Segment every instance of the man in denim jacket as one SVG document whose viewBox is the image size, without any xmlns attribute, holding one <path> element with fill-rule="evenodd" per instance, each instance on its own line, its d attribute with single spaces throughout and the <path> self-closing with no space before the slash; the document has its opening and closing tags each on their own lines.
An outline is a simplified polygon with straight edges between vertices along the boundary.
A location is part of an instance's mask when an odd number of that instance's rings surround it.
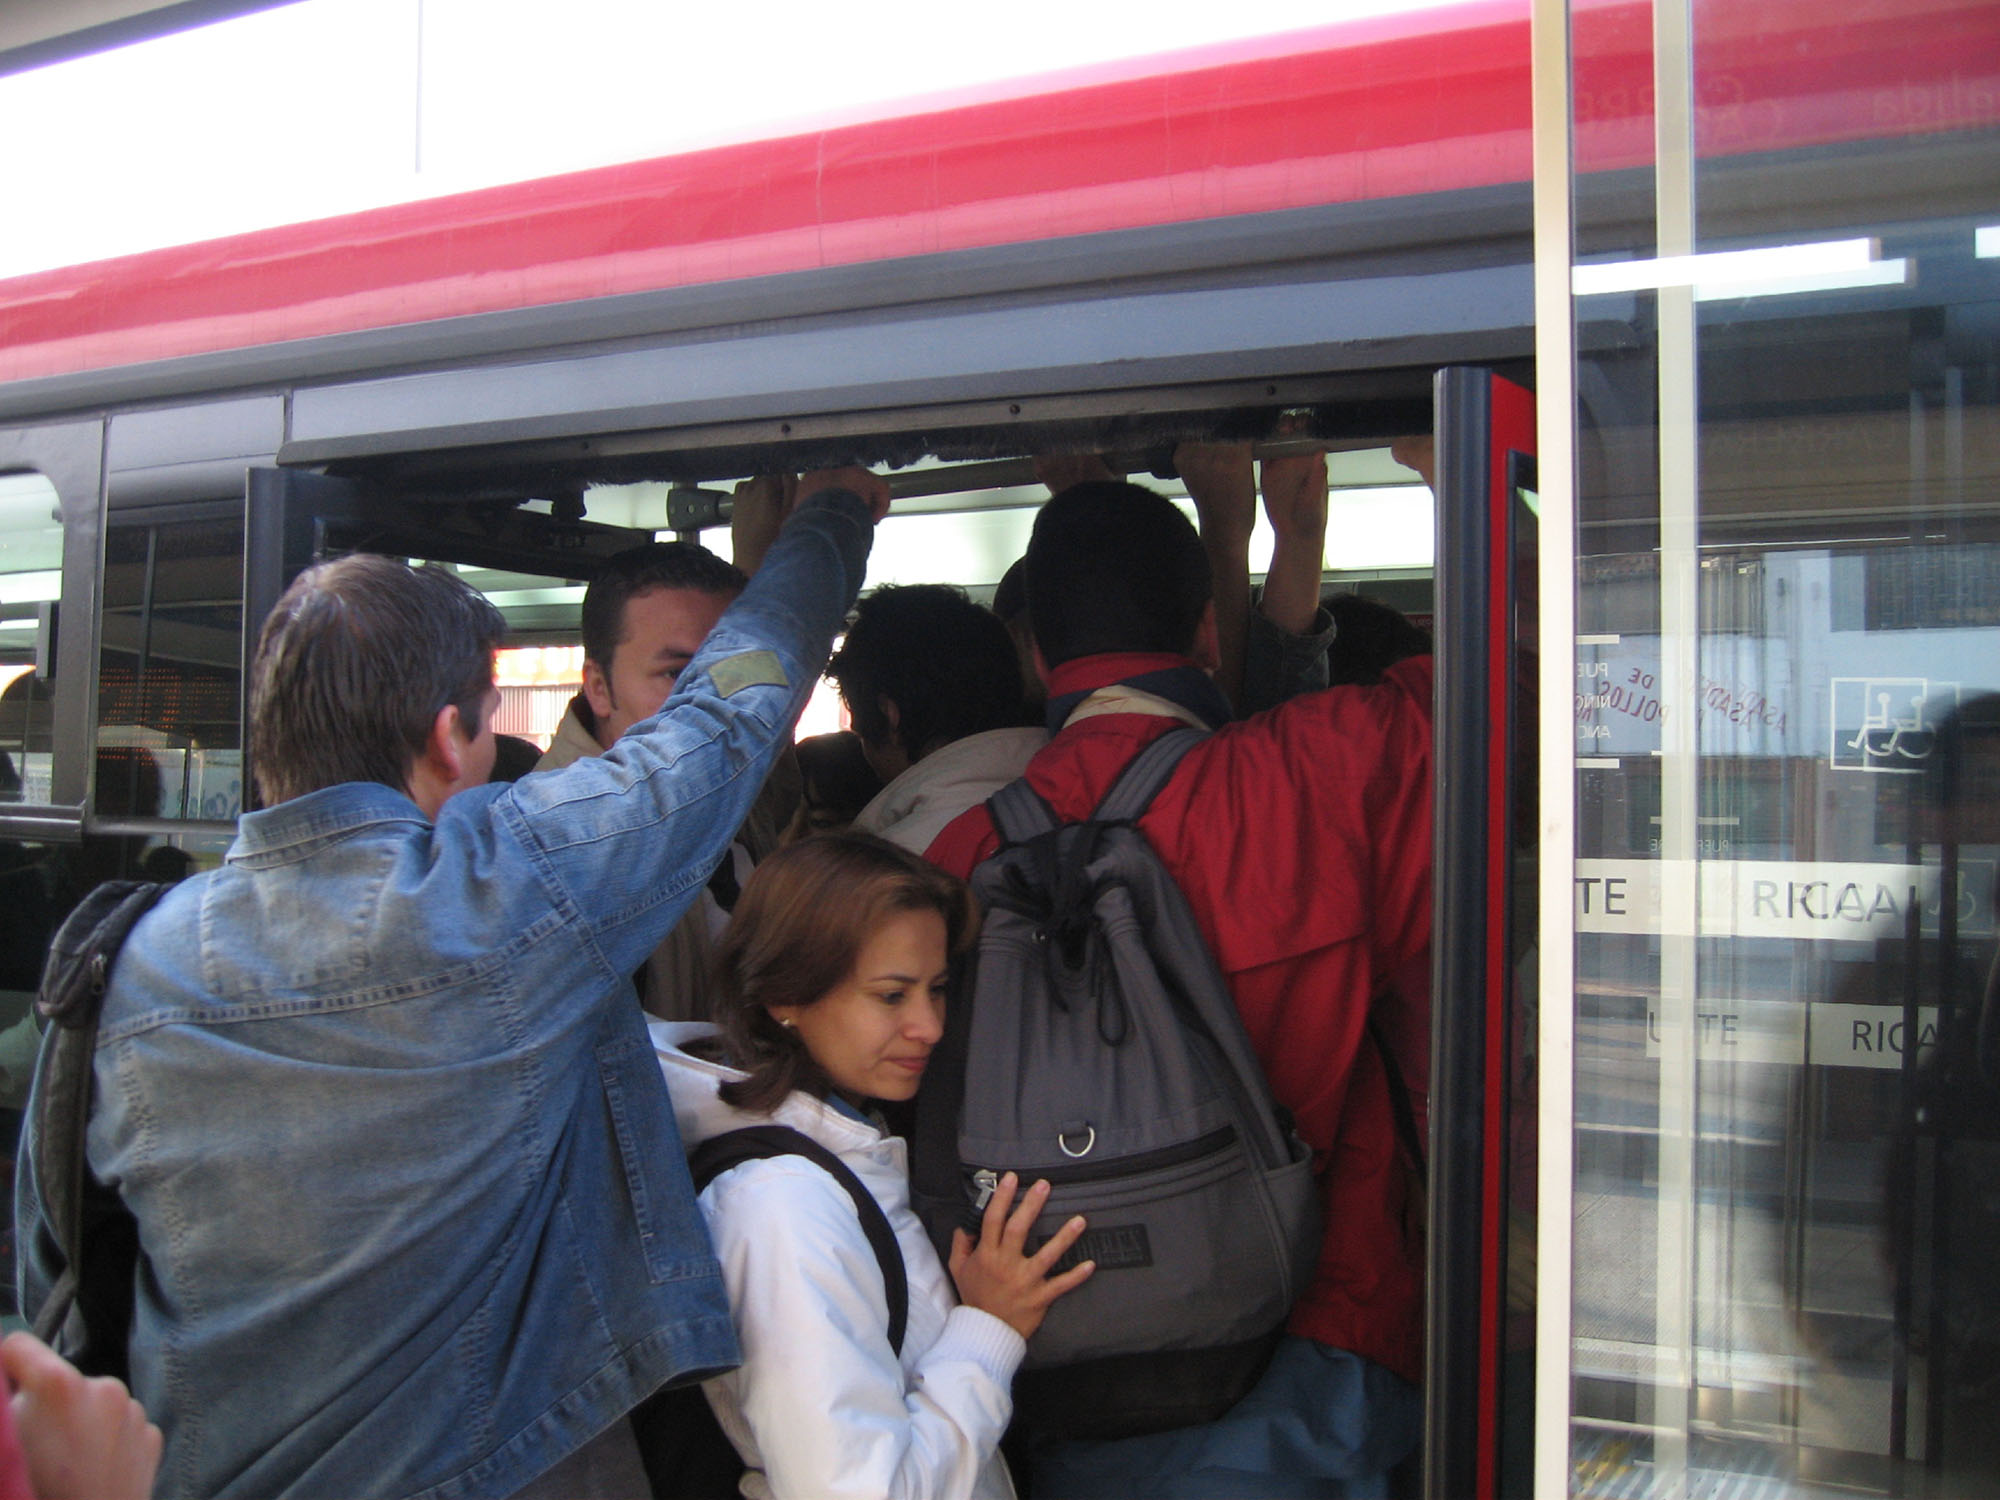
<svg viewBox="0 0 2000 1500">
<path fill-rule="evenodd" d="M 265 625 L 252 678 L 252 765 L 269 807 L 246 816 L 223 868 L 171 889 L 127 941 L 103 1008 L 88 1155 L 136 1216 L 142 1244 L 131 1352 L 132 1389 L 167 1435 L 157 1493 L 181 1497 L 612 1495 L 643 1485 L 624 1415 L 666 1381 L 710 1375 L 738 1358 L 721 1284 L 692 1196 L 671 1109 L 628 978 L 696 895 L 746 813 L 858 589 L 887 485 L 851 469 L 821 477 L 741 599 L 726 613 L 662 710 L 602 756 L 510 786 L 488 786 L 497 612 L 448 574 L 376 558 L 344 558 L 301 577 Z M 38 1306 L 48 1278 L 29 1253 L 23 1305 Z M 23 1182 L 22 1244 L 36 1243 L 34 1186 Z"/>
</svg>

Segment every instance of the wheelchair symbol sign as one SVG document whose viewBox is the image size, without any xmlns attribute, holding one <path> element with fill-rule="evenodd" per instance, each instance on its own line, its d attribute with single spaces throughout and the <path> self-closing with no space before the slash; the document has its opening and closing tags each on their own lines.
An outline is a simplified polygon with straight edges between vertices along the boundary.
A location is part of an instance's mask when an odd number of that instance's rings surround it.
<svg viewBox="0 0 2000 1500">
<path fill-rule="evenodd" d="M 1830 768 L 1880 774 L 1921 774 L 1935 746 L 1937 725 L 1959 706 L 1959 684 L 1922 678 L 1831 678 L 1831 725 Z"/>
</svg>

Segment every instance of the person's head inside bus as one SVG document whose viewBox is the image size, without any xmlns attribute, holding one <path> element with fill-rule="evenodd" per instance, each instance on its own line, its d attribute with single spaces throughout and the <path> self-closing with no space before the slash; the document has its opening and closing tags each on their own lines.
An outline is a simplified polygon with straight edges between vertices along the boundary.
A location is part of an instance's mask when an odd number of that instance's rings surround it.
<svg viewBox="0 0 2000 1500">
<path fill-rule="evenodd" d="M 377 782 L 405 791 L 430 818 L 454 792 L 487 782 L 495 756 L 492 716 L 500 698 L 493 680 L 493 654 L 505 638 L 505 622 L 491 602 L 440 566 L 416 567 L 373 554 L 354 554 L 315 566 L 293 581 L 264 625 L 252 667 L 250 745 L 253 782 L 265 807 L 346 782 Z"/>
<path fill-rule="evenodd" d="M 1169 654 L 1188 658 L 1207 671 L 1216 668 L 1218 653 L 1210 561 L 1194 528 L 1172 503 L 1151 490 L 1129 483 L 1093 481 L 1069 487 L 1046 504 L 1037 517 L 1026 558 L 1025 591 L 1038 669 L 1046 679 L 1051 669 L 1082 657 L 1115 653 Z"/>
<path fill-rule="evenodd" d="M 589 584 L 582 607 L 581 632 L 584 652 L 582 704 L 588 708 L 589 721 L 585 726 L 601 749 L 608 749 L 634 724 L 655 714 L 671 693 L 679 674 L 747 583 L 744 572 L 695 542 L 648 543 L 613 555 Z"/>
<path fill-rule="evenodd" d="M 948 584 L 885 586 L 862 598 L 842 647 L 829 664 L 826 675 L 837 684 L 869 762 L 886 784 L 943 746 L 986 731 L 1020 726 L 1025 712 L 1020 674 L 1011 636 L 996 615 L 971 601 L 963 590 Z"/>
<path fill-rule="evenodd" d="M 797 811 L 783 834 L 783 842 L 790 843 L 811 835 L 839 832 L 850 826 L 858 814 L 883 790 L 883 782 L 868 761 L 859 735 L 849 729 L 800 738 L 794 747 L 800 773 L 800 799 Z"/>
<path fill-rule="evenodd" d="M 534 770 L 547 773 L 612 751 L 634 727 L 655 717 L 672 694 L 683 671 L 748 582 L 742 570 L 697 543 L 677 541 L 632 547 L 608 557 L 588 585 L 581 608 L 582 682 Z M 679 1021 L 705 1019 L 709 1012 L 710 941 L 754 863 L 775 848 L 797 801 L 797 775 L 787 748 L 696 904 L 650 957 L 638 980 L 641 1002 L 656 1017 Z"/>
<path fill-rule="evenodd" d="M 862 600 L 844 646 L 829 665 L 870 763 L 887 784 L 857 815 L 854 826 L 920 853 L 951 819 L 1016 778 L 1047 738 L 1040 726 L 1029 724 L 1014 643 L 999 618 L 950 585 L 884 587 Z"/>
<path fill-rule="evenodd" d="M 1014 646 L 1022 683 L 1024 701 L 1032 712 L 1039 716 L 1044 700 L 1043 686 L 1035 666 L 1033 635 L 1027 612 L 1025 585 L 1025 556 L 1012 563 L 995 586 L 992 610 L 1006 628 Z"/>
</svg>

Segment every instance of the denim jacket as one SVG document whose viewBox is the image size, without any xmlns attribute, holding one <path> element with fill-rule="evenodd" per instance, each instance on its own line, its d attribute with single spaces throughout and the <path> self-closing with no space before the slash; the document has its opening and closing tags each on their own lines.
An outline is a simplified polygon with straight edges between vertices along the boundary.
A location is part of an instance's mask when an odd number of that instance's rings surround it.
<svg viewBox="0 0 2000 1500">
<path fill-rule="evenodd" d="M 88 1159 L 136 1215 L 143 1249 L 131 1353 L 134 1391 L 167 1435 L 157 1493 L 178 1496 L 502 1496 L 521 1488 L 670 1380 L 710 1375 L 738 1359 L 721 1281 L 693 1199 L 669 1101 L 629 979 L 699 890 L 745 814 L 859 587 L 871 533 L 860 501 L 844 493 L 801 509 L 655 718 L 637 726 L 607 754 L 512 785 L 462 791 L 430 822 L 404 793 L 376 783 L 336 785 L 245 817 L 223 868 L 174 887 L 136 929 L 117 963 L 101 1026 Z M 21 1245 L 35 1242 L 33 1185 L 23 1177 Z M 38 1306 L 47 1272 L 24 1267 L 25 1305 Z"/>
</svg>

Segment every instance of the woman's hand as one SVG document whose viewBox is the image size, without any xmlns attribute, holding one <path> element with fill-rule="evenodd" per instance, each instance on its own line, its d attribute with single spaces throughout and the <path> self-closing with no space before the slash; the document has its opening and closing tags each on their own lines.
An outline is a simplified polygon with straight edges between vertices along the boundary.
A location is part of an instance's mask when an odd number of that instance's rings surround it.
<svg viewBox="0 0 2000 1500">
<path fill-rule="evenodd" d="M 977 1242 L 964 1229 L 956 1229 L 948 1268 L 963 1302 L 1004 1321 L 1025 1339 L 1033 1335 L 1053 1302 L 1089 1278 L 1096 1266 L 1089 1260 L 1056 1277 L 1048 1273 L 1086 1229 L 1082 1216 L 1071 1217 L 1035 1254 L 1025 1254 L 1025 1240 L 1050 1191 L 1047 1181 L 1036 1181 L 1021 1198 L 1018 1208 L 1013 1208 L 1019 1178 L 1012 1172 L 1002 1175 L 986 1207 Z"/>
</svg>

